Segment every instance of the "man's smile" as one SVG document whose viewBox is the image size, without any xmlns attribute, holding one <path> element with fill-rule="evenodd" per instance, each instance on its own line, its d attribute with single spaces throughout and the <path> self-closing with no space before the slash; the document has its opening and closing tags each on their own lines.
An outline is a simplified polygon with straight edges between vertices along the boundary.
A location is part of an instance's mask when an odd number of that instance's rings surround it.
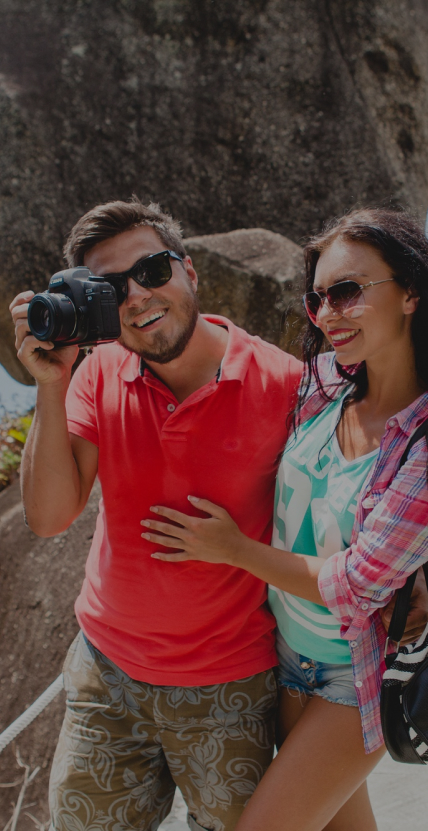
<svg viewBox="0 0 428 831">
<path fill-rule="evenodd" d="M 166 309 L 157 309 L 159 310 L 152 311 L 142 316 L 138 316 L 138 319 L 134 320 L 131 325 L 135 328 L 141 329 L 149 327 L 157 321 L 163 318 L 166 314 L 168 310 Z"/>
</svg>

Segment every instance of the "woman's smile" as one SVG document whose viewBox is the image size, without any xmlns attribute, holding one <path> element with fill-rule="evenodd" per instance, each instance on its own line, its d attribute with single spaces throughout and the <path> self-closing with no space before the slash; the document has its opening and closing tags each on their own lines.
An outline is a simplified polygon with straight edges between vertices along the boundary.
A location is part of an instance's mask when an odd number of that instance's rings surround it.
<svg viewBox="0 0 428 831">
<path fill-rule="evenodd" d="M 339 347 L 347 344 L 353 341 L 361 331 L 360 329 L 352 329 L 340 328 L 342 329 L 328 330 L 327 331 L 328 338 L 334 347 Z"/>
</svg>

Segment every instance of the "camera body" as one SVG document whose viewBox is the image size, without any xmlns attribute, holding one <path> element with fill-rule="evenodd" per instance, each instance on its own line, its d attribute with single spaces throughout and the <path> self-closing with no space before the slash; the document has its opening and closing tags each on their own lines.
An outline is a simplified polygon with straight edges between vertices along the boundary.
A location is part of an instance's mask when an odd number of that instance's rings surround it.
<svg viewBox="0 0 428 831">
<path fill-rule="evenodd" d="M 50 341 L 62 347 L 70 345 L 92 345 L 103 342 L 111 342 L 119 337 L 121 330 L 116 293 L 112 285 L 99 276 L 94 275 L 87 267 L 76 267 L 57 272 L 51 277 L 47 291 L 35 295 L 30 302 L 28 312 L 28 324 L 32 335 L 41 341 Z"/>
</svg>

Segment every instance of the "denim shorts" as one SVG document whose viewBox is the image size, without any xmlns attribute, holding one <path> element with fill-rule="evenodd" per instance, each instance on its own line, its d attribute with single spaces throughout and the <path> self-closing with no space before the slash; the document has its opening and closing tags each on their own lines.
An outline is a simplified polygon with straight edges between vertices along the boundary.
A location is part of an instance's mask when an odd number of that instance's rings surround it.
<svg viewBox="0 0 428 831">
<path fill-rule="evenodd" d="M 277 637 L 276 646 L 279 662 L 278 685 L 309 696 L 317 695 L 332 703 L 337 703 L 352 706 L 359 706 L 353 679 L 352 664 L 335 664 L 316 661 L 303 655 L 299 654 L 289 647 L 279 631 L 277 629 Z"/>
</svg>

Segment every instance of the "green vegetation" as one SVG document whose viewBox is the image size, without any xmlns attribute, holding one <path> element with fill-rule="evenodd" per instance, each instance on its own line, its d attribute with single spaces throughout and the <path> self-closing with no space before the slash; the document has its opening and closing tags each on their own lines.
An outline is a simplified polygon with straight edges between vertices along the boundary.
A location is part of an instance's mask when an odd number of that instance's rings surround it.
<svg viewBox="0 0 428 831">
<path fill-rule="evenodd" d="M 12 482 L 19 472 L 22 453 L 33 418 L 33 410 L 24 416 L 14 416 L 6 414 L 0 418 L 0 491 Z"/>
</svg>

